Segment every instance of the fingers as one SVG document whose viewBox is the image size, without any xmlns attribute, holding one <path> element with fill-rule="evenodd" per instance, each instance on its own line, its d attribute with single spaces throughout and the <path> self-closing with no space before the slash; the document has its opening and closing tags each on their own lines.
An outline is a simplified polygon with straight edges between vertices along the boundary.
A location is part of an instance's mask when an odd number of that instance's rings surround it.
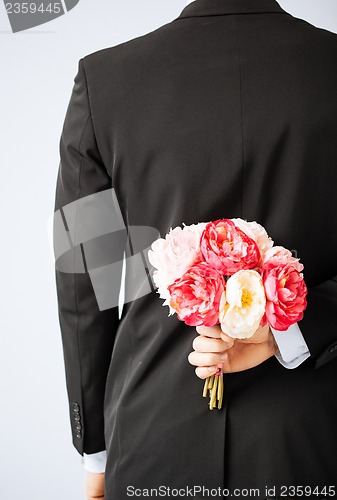
<svg viewBox="0 0 337 500">
<path fill-rule="evenodd" d="M 192 343 L 193 349 L 198 352 L 221 352 L 226 350 L 234 345 L 233 338 L 228 342 L 221 339 L 216 338 L 212 338 L 206 337 L 202 335 L 198 335 L 200 336 L 195 337 Z"/>
<path fill-rule="evenodd" d="M 214 365 L 210 367 L 197 367 L 195 370 L 196 375 L 200 378 L 202 379 L 206 379 L 206 378 L 215 374 L 219 367 Z"/>
<path fill-rule="evenodd" d="M 200 335 L 194 339 L 192 345 L 194 351 L 188 355 L 188 360 L 191 365 L 196 366 L 195 373 L 199 378 L 204 379 L 214 374 L 218 369 L 218 365 L 223 368 L 223 363 L 228 362 L 228 354 L 225 352 L 234 345 L 234 339 L 226 334 L 221 330 L 220 325 L 215 325 L 211 327 L 201 325 L 196 327 L 196 331 Z"/>
<path fill-rule="evenodd" d="M 200 352 L 194 351 L 188 354 L 188 359 L 189 363 L 194 366 L 201 367 L 207 367 L 219 364 L 227 360 L 228 356 L 226 352 L 217 353 L 213 352 Z"/>
<path fill-rule="evenodd" d="M 216 327 L 206 327 L 206 330 L 212 330 L 208 333 L 214 334 L 215 332 L 216 337 L 201 335 L 197 336 L 193 341 L 192 346 L 195 350 L 188 355 L 188 360 L 190 364 L 197 367 L 195 372 L 199 378 L 205 378 L 213 374 L 217 371 L 217 364 L 221 365 L 228 360 L 228 356 L 226 352 L 229 349 L 234 346 L 234 340 L 230 337 L 228 337 L 228 341 L 222 339 L 217 336 Z M 197 331 L 199 329 L 205 331 L 205 327 L 197 327 Z"/>
<path fill-rule="evenodd" d="M 225 341 L 230 342 L 234 339 L 223 332 L 222 331 L 219 324 L 209 327 L 207 327 L 203 325 L 200 325 L 196 327 L 196 331 L 200 334 L 208 337 L 221 338 Z"/>
<path fill-rule="evenodd" d="M 196 330 L 200 335 L 193 340 L 192 347 L 195 350 L 188 355 L 188 360 L 191 365 L 196 366 L 195 372 L 198 377 L 202 379 L 206 378 L 214 374 L 218 369 L 218 365 L 223 368 L 223 363 L 228 362 L 228 354 L 225 352 L 234 345 L 234 339 L 226 334 L 221 330 L 220 325 L 208 326 L 201 325 L 196 327 Z"/>
</svg>

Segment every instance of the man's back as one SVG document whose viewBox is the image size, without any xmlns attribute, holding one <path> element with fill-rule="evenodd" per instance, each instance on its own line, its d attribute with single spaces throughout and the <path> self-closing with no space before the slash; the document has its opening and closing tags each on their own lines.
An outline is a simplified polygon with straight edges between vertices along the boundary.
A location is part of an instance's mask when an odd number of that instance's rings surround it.
<svg viewBox="0 0 337 500">
<path fill-rule="evenodd" d="M 85 135 L 77 138 L 65 127 L 62 155 L 74 144 L 83 144 L 83 155 L 99 156 L 112 182 L 127 227 L 146 226 L 156 228 L 162 236 L 175 226 L 235 216 L 264 225 L 276 244 L 292 249 L 305 265 L 304 275 L 309 287 L 308 307 L 300 327 L 313 356 L 296 370 L 287 370 L 272 359 L 249 371 L 225 376 L 226 402 L 222 411 L 210 412 L 200 396 L 201 387 L 186 359 L 196 330 L 168 317 L 155 290 L 125 304 L 120 322 L 115 321 L 113 348 L 106 358 L 107 385 L 99 390 L 104 396 L 105 437 L 109 452 L 106 475 L 107 500 L 126 498 L 126 485 L 142 488 L 163 485 L 178 487 L 195 484 L 243 488 L 297 484 L 313 486 L 337 484 L 332 462 L 337 445 L 335 426 L 325 415 L 337 413 L 336 400 L 333 396 L 337 367 L 331 344 L 337 340 L 335 311 L 337 306 L 336 265 L 337 235 L 332 218 L 337 214 L 337 199 L 331 191 L 337 184 L 337 36 L 290 15 L 273 0 L 197 0 L 185 8 L 177 19 L 144 36 L 86 56 L 82 60 L 97 151 L 85 150 Z M 74 439 L 79 451 L 100 451 L 89 417 L 84 448 Z M 81 197 L 110 186 L 84 182 Z M 132 294 L 132 277 L 126 262 L 126 294 Z M 56 204 L 56 209 L 74 200 L 60 192 Z M 83 407 L 95 407 L 94 401 L 83 391 Z M 209 456 L 209 465 L 205 468 L 202 456 Z M 295 425 L 288 423 L 296 410 Z M 306 468 L 297 469 L 300 461 Z"/>
<path fill-rule="evenodd" d="M 336 233 L 322 260 L 320 238 L 310 238 L 315 222 L 326 233 L 331 231 L 328 213 L 335 213 L 336 204 L 332 196 L 327 196 L 327 189 L 336 183 L 337 137 L 337 35 L 296 18 L 276 6 L 275 1 L 205 0 L 190 4 L 178 18 L 153 32 L 111 48 L 84 57 L 94 124 L 99 149 L 122 205 L 127 201 L 129 225 L 151 224 L 164 234 L 173 225 L 211 219 L 215 216 L 240 217 L 261 222 L 278 242 L 295 250 L 306 265 L 306 278 L 310 286 L 330 276 L 332 260 L 336 252 L 337 239 Z M 217 4 L 218 15 L 207 15 L 207 6 Z M 322 212 L 312 200 L 325 204 Z M 249 3 L 251 14 L 244 13 Z M 153 206 L 162 207 L 154 214 Z M 142 204 L 138 202 L 142 191 Z"/>
</svg>

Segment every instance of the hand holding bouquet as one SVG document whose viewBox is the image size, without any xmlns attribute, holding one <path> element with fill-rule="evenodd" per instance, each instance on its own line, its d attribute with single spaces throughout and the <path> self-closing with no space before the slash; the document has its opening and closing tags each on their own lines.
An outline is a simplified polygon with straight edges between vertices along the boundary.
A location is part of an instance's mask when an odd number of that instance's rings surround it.
<svg viewBox="0 0 337 500">
<path fill-rule="evenodd" d="M 242 339 L 251 337 L 259 327 L 267 324 L 278 330 L 287 330 L 289 326 L 301 320 L 306 306 L 307 288 L 302 274 L 303 266 L 285 247 L 273 246 L 273 241 L 262 226 L 256 222 L 248 222 L 242 219 L 220 219 L 214 221 L 171 229 L 165 237 L 154 241 L 148 254 L 150 263 L 156 268 L 153 274 L 153 279 L 161 298 L 165 299 L 163 305 L 169 306 L 169 316 L 176 313 L 180 320 L 191 326 L 213 326 L 220 323 L 221 330 L 230 337 Z M 203 395 L 210 391 L 210 409 L 214 408 L 216 398 L 220 409 L 222 404 L 223 384 L 222 371 L 220 367 L 216 374 L 206 379 Z"/>
</svg>

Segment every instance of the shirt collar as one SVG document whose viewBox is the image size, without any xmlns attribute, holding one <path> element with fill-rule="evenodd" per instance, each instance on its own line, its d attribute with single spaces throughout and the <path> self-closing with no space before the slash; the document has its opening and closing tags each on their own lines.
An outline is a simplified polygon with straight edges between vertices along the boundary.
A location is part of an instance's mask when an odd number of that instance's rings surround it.
<svg viewBox="0 0 337 500">
<path fill-rule="evenodd" d="M 257 13 L 270 13 L 268 12 L 288 14 L 279 4 L 276 0 L 188 0 L 186 4 L 177 19 L 189 17 L 234 14 Z"/>
</svg>

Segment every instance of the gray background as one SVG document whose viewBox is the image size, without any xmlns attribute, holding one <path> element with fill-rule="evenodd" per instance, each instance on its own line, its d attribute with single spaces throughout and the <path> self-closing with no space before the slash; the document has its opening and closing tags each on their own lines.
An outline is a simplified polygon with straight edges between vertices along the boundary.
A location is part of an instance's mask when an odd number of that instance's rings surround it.
<svg viewBox="0 0 337 500">
<path fill-rule="evenodd" d="M 72 445 L 65 382 L 62 347 L 57 314 L 56 293 L 50 235 L 50 225 L 53 209 L 56 178 L 59 161 L 59 138 L 79 59 L 90 52 L 111 46 L 146 33 L 176 18 L 186 4 L 185 0 L 125 0 L 121 2 L 80 0 L 79 4 L 67 14 L 48 23 L 20 33 L 12 34 L 3 3 L 0 3 L 0 59 L 1 63 L 0 98 L 1 141 L 0 146 L 1 184 L 1 307 L 0 388 L 1 392 L 0 433 L 1 453 L 0 476 L 1 498 L 45 500 L 84 500 L 84 471 L 80 456 Z M 302 18 L 319 27 L 337 32 L 337 0 L 280 0 L 279 4 L 294 16 Z"/>
</svg>

